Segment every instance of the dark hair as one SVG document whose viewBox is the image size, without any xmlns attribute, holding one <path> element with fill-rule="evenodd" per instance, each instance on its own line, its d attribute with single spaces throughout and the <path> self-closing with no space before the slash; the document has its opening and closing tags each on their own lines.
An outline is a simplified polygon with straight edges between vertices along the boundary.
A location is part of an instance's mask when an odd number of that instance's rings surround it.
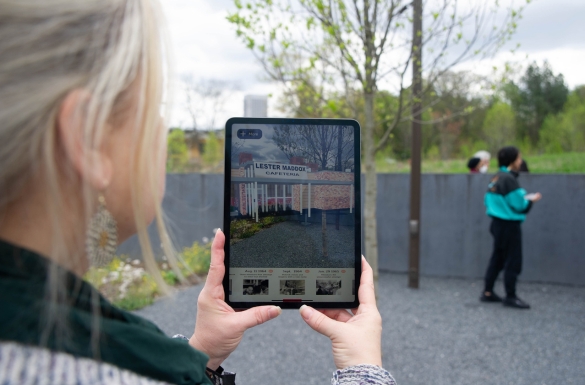
<svg viewBox="0 0 585 385">
<path fill-rule="evenodd" d="M 519 154 L 519 149 L 513 146 L 508 146 L 501 148 L 498 152 L 498 159 L 499 167 L 503 167 L 501 166 L 507 167 L 511 164 L 518 158 Z"/>
<path fill-rule="evenodd" d="M 475 169 L 478 165 L 480 163 L 481 159 L 476 157 L 474 157 L 468 160 L 467 167 L 471 170 Z"/>
</svg>

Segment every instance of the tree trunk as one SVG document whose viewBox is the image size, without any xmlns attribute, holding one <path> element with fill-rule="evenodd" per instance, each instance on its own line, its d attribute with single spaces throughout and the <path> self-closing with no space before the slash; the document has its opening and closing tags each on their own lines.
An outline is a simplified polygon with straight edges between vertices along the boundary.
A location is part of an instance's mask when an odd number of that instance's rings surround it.
<svg viewBox="0 0 585 385">
<path fill-rule="evenodd" d="M 328 257 L 328 249 L 327 228 L 327 222 L 326 211 L 322 209 L 322 247 L 323 257 L 326 258 Z"/>
<path fill-rule="evenodd" d="M 343 138 L 343 127 L 339 125 L 338 130 L 338 136 L 337 151 L 336 166 L 336 170 L 341 172 L 343 171 L 342 166 L 342 158 Z"/>
<path fill-rule="evenodd" d="M 375 164 L 374 125 L 374 91 L 367 92 L 364 92 L 365 104 L 365 126 L 363 132 L 363 143 L 365 170 L 365 206 L 363 219 L 364 223 L 365 243 L 365 256 L 373 269 L 376 298 L 378 291 L 378 258 L 377 235 L 376 208 L 377 186 L 377 178 Z"/>
</svg>

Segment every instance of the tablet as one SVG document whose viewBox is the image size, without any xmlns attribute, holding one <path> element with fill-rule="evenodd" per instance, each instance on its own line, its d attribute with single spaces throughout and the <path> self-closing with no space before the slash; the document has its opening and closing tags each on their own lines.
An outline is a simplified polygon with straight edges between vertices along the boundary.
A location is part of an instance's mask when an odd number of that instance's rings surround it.
<svg viewBox="0 0 585 385">
<path fill-rule="evenodd" d="M 357 290 L 361 271 L 360 128 L 357 121 L 348 119 L 232 118 L 226 122 L 225 147 L 224 223 L 226 273 L 223 281 L 226 302 L 235 309 L 271 304 L 287 308 L 298 308 L 305 303 L 317 308 L 354 308 L 358 306 Z"/>
</svg>

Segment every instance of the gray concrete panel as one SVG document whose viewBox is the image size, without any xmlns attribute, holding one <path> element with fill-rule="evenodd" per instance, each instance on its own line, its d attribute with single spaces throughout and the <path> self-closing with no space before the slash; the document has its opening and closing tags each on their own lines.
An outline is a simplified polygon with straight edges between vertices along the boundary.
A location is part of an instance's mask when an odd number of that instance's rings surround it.
<svg viewBox="0 0 585 385">
<path fill-rule="evenodd" d="M 167 174 L 165 197 L 163 201 L 163 207 L 171 236 L 178 250 L 191 246 L 195 241 L 202 243 L 204 238 L 213 238 L 213 228 L 222 228 L 223 204 L 223 175 L 213 174 Z M 118 254 L 124 254 L 134 258 L 140 258 L 141 252 L 137 237 L 133 236 L 118 247 Z M 157 256 L 161 256 L 160 241 L 158 237 L 155 224 L 150 224 L 149 233 L 152 239 L 153 248 Z"/>
</svg>

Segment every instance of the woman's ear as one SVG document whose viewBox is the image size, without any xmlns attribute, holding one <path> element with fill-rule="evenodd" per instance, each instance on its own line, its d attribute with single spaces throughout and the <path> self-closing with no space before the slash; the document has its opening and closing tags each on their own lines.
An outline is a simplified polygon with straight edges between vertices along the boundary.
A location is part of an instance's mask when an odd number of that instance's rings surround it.
<svg viewBox="0 0 585 385">
<path fill-rule="evenodd" d="M 66 96 L 60 106 L 57 117 L 57 137 L 65 153 L 65 157 L 69 161 L 80 178 L 97 190 L 102 191 L 106 189 L 112 179 L 113 170 L 112 161 L 105 150 L 103 141 L 108 135 L 101 135 L 102 138 L 99 143 L 93 143 L 90 133 L 84 131 L 88 123 L 88 106 L 92 97 L 90 93 L 81 89 L 74 89 Z"/>
</svg>

